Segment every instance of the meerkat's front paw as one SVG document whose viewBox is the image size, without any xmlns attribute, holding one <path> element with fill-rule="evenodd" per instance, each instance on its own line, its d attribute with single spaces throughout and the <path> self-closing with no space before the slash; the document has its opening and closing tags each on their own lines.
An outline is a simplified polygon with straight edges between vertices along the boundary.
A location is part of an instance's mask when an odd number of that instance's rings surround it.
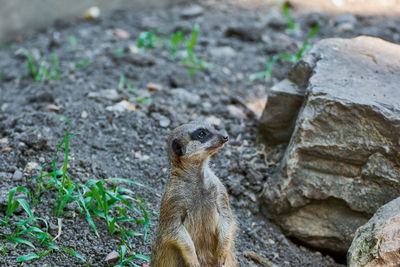
<svg viewBox="0 0 400 267">
<path fill-rule="evenodd" d="M 224 267 L 225 266 L 226 258 L 227 257 L 221 257 L 218 259 L 218 263 L 217 266 L 220 267 Z"/>
</svg>

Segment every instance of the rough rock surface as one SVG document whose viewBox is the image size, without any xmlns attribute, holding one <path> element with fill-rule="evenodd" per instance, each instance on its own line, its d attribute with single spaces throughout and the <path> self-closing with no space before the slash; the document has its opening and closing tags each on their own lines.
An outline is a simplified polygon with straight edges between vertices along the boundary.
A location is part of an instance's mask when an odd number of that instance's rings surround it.
<svg viewBox="0 0 400 267">
<path fill-rule="evenodd" d="M 268 93 L 268 101 L 259 122 L 258 133 L 263 142 L 274 144 L 288 143 L 294 128 L 297 115 L 304 98 L 305 90 L 300 89 L 296 84 L 287 79 L 285 79 L 270 89 Z"/>
<path fill-rule="evenodd" d="M 307 84 L 307 91 L 297 119 L 295 128 L 284 156 L 279 173 L 269 179 L 265 186 L 262 208 L 279 223 L 288 234 L 312 246 L 338 253 L 345 253 L 349 247 L 357 228 L 366 222 L 379 207 L 400 195 L 400 46 L 375 38 L 362 36 L 354 39 L 328 39 L 318 42 L 295 68 L 302 72 L 302 68 L 312 69 L 312 75 L 308 81 L 302 81 L 296 73 L 292 73 L 291 77 L 296 77 L 296 85 Z"/>
<path fill-rule="evenodd" d="M 399 197 L 380 208 L 368 222 L 357 230 L 356 234 L 348 253 L 348 264 L 350 267 L 357 266 L 400 266 L 400 197 Z"/>
</svg>

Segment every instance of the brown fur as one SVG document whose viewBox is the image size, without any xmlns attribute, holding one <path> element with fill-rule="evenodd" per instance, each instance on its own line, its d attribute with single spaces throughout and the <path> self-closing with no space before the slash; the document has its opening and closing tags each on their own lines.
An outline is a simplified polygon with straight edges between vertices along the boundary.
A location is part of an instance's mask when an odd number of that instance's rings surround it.
<svg viewBox="0 0 400 267">
<path fill-rule="evenodd" d="M 168 143 L 169 148 L 170 174 L 161 203 L 159 222 L 157 233 L 153 245 L 151 260 L 151 267 L 236 267 L 236 260 L 233 250 L 234 244 L 235 220 L 230 209 L 228 196 L 225 188 L 208 166 L 209 157 L 214 154 L 226 140 L 209 125 L 203 123 L 195 122 L 180 126 L 171 132 Z M 209 130 L 214 135 L 211 139 L 204 143 L 191 139 L 190 133 L 201 127 Z M 171 144 L 174 139 L 179 139 L 185 150 L 185 155 L 179 156 L 171 149 Z M 219 146 L 214 149 L 209 148 Z"/>
</svg>

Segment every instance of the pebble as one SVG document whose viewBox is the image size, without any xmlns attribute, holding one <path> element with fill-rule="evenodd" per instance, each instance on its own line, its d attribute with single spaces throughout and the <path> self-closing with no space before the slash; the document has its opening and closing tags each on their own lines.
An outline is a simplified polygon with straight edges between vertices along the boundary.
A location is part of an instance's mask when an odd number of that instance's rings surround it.
<svg viewBox="0 0 400 267">
<path fill-rule="evenodd" d="M 107 106 L 106 109 L 108 111 L 120 112 L 129 111 L 135 111 L 136 109 L 135 105 L 126 100 L 122 100 L 122 101 L 116 104 L 111 106 Z"/>
<path fill-rule="evenodd" d="M 116 89 L 105 89 L 95 92 L 89 92 L 88 97 L 93 99 L 94 98 L 101 98 L 114 101 L 120 100 L 121 98 Z"/>
<path fill-rule="evenodd" d="M 15 181 L 21 181 L 23 176 L 22 172 L 20 170 L 16 170 L 13 175 L 12 179 Z"/>
<path fill-rule="evenodd" d="M 105 261 L 106 263 L 115 262 L 119 260 L 120 256 L 118 252 L 114 251 L 111 252 L 106 256 Z"/>
<path fill-rule="evenodd" d="M 149 91 L 155 91 L 159 92 L 163 90 L 163 89 L 162 85 L 155 83 L 151 83 L 147 84 L 147 87 Z"/>
<path fill-rule="evenodd" d="M 96 6 L 94 6 L 90 7 L 87 11 L 86 10 L 85 17 L 90 20 L 95 19 L 99 17 L 101 13 L 100 8 Z"/>
<path fill-rule="evenodd" d="M 126 39 L 130 37 L 130 33 L 122 29 L 118 28 L 114 30 L 114 35 L 122 39 Z"/>
<path fill-rule="evenodd" d="M 33 170 L 40 169 L 40 165 L 36 162 L 28 162 L 25 167 L 24 172 L 24 173 L 29 174 L 31 174 Z"/>
<path fill-rule="evenodd" d="M 210 48 L 210 52 L 211 56 L 218 58 L 231 58 L 235 57 L 237 53 L 236 52 L 232 47 L 228 46 L 224 46 L 220 47 L 216 47 Z"/>
<path fill-rule="evenodd" d="M 208 117 L 204 120 L 208 123 L 212 125 L 217 127 L 220 126 L 221 122 L 221 119 L 220 119 L 213 115 L 212 115 Z"/>
<path fill-rule="evenodd" d="M 183 18 L 191 18 L 199 16 L 203 14 L 204 10 L 201 6 L 196 5 L 192 5 L 192 6 L 186 8 L 182 10 L 180 16 Z"/>
<path fill-rule="evenodd" d="M 243 110 L 238 107 L 234 105 L 228 105 L 227 108 L 229 112 L 233 115 L 237 117 L 244 118 L 246 117 L 245 112 L 244 114 Z"/>
<path fill-rule="evenodd" d="M 88 112 L 84 110 L 83 110 L 81 114 L 81 118 L 86 119 L 88 116 Z"/>
<path fill-rule="evenodd" d="M 255 262 L 260 264 L 264 266 L 267 265 L 267 261 L 262 256 L 255 252 L 248 250 L 250 251 L 245 251 L 243 254 L 245 257 L 251 259 Z"/>
<path fill-rule="evenodd" d="M 185 102 L 190 104 L 192 105 L 198 105 L 201 99 L 199 95 L 192 93 L 182 88 L 177 88 L 170 91 L 170 92 L 175 98 L 181 102 Z"/>
<path fill-rule="evenodd" d="M 165 128 L 169 126 L 171 122 L 169 118 L 161 115 L 159 120 L 159 124 L 160 126 Z"/>
</svg>

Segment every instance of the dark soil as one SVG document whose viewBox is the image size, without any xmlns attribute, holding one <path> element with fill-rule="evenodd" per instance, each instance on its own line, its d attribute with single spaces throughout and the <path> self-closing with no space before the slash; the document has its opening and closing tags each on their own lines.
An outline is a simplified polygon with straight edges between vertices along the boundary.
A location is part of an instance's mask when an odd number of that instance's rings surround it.
<svg viewBox="0 0 400 267">
<path fill-rule="evenodd" d="M 257 6 L 203 1 L 203 13 L 192 17 L 182 16 L 184 6 L 171 7 L 167 10 L 139 13 L 115 12 L 93 21 L 63 21 L 42 31 L 29 33 L 22 42 L 0 50 L 0 138 L 4 138 L 0 146 L 0 218 L 4 217 L 10 188 L 18 186 L 26 186 L 34 190 L 36 183 L 29 180 L 39 175 L 40 168 L 27 175 L 26 165 L 30 163 L 47 164 L 44 170 L 49 173 L 54 154 L 67 129 L 72 133 L 81 133 L 70 140 L 70 159 L 68 173 L 74 182 L 83 183 L 90 179 L 104 179 L 110 177 L 125 177 L 147 185 L 151 188 L 131 187 L 147 201 L 152 220 L 147 241 L 140 237 L 132 239 L 134 252 L 150 255 L 151 244 L 157 223 L 157 214 L 168 171 L 166 141 L 171 129 L 190 120 L 220 119 L 219 128 L 229 134 L 231 141 L 212 161 L 211 165 L 230 193 L 232 207 L 238 222 L 236 246 L 240 266 L 262 266 L 244 255 L 252 251 L 264 257 L 270 266 L 340 266 L 333 259 L 320 253 L 293 243 L 282 234 L 278 227 L 260 214 L 257 198 L 266 179 L 276 170 L 283 148 L 255 146 L 257 115 L 250 110 L 248 103 L 257 99 L 264 99 L 268 88 L 287 75 L 291 62 L 278 62 L 274 69 L 272 81 L 266 82 L 262 80 L 250 82 L 247 78 L 250 74 L 264 70 L 267 57 L 277 54 L 297 52 L 311 27 L 318 22 L 322 27 L 311 43 L 326 37 L 354 37 L 361 34 L 375 35 L 398 44 L 400 19 L 346 15 L 331 15 L 294 10 L 292 14 L 299 27 L 294 32 L 286 31 L 287 23 L 279 7 L 266 5 Z M 85 219 L 75 211 L 63 216 L 62 234 L 54 243 L 59 246 L 72 249 L 84 256 L 91 266 L 104 266 L 105 256 L 121 244 L 118 236 L 109 234 L 103 221 L 95 220 L 102 239 L 97 238 Z M 195 48 L 196 55 L 218 67 L 212 70 L 201 70 L 190 76 L 179 59 L 169 60 L 169 51 L 161 46 L 134 54 L 128 48 L 135 43 L 140 32 L 157 29 L 160 36 L 166 36 L 182 29 L 191 29 L 196 22 L 200 25 L 199 39 Z M 36 58 L 45 57 L 50 62 L 51 53 L 57 56 L 62 77 L 59 81 L 48 79 L 37 83 L 30 77 L 25 77 L 27 60 L 15 52 L 22 47 L 28 49 Z M 88 93 L 117 87 L 122 73 L 136 86 L 133 92 L 126 90 L 119 91 L 120 98 L 129 100 L 137 106 L 137 111 L 113 112 L 105 109 L 119 101 L 88 97 Z M 81 261 L 65 253 L 55 252 L 35 261 L 22 264 L 22 266 L 83 266 Z M 57 217 L 51 213 L 55 192 L 47 191 L 34 214 L 47 219 L 50 224 L 50 234 L 54 237 L 57 233 Z M 16 258 L 34 251 L 25 245 L 15 245 L 6 240 L 1 240 L 7 247 L 7 256 L 0 259 L 1 266 L 17 266 Z M 117 27 L 130 33 L 130 37 L 122 40 L 113 33 Z M 147 83 L 157 83 L 163 86 L 163 91 L 148 91 Z M 75 64 L 88 59 L 92 64 L 75 69 Z M 76 50 L 70 45 L 69 36 L 75 36 L 77 43 Z M 136 103 L 134 98 L 149 98 L 151 103 Z M 115 55 L 117 49 L 123 49 L 126 53 Z M 234 50 L 218 50 L 217 47 L 229 47 Z"/>
</svg>

